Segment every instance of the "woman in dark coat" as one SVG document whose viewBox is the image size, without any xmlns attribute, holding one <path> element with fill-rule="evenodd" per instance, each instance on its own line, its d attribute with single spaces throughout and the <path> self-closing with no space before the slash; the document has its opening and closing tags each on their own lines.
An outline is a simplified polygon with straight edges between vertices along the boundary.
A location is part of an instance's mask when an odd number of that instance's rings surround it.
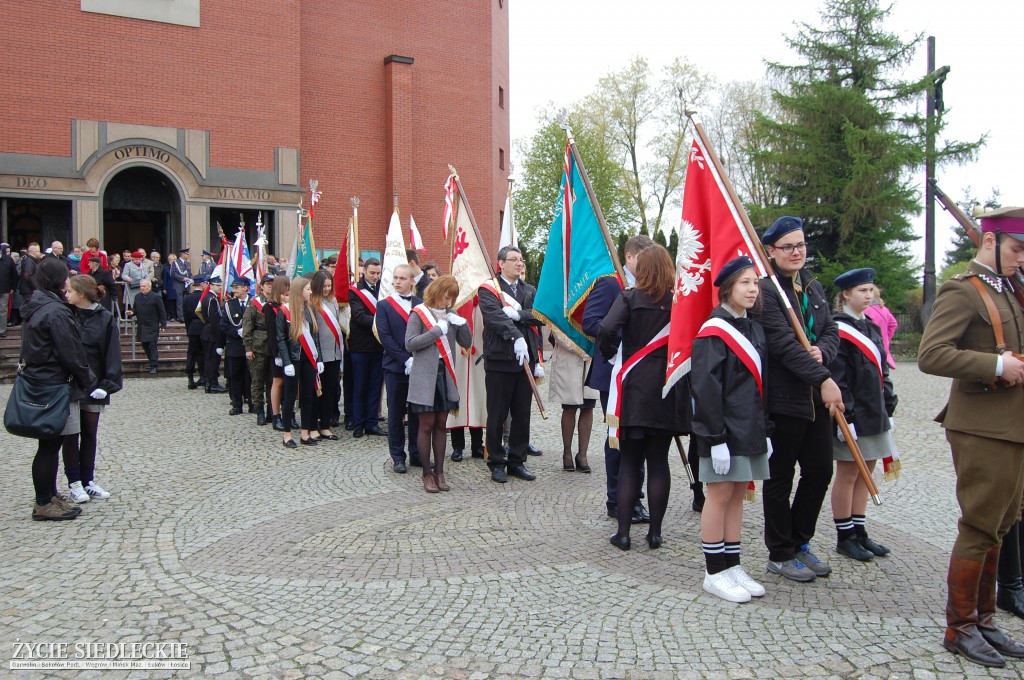
<svg viewBox="0 0 1024 680">
<path fill-rule="evenodd" d="M 286 426 L 282 423 L 282 395 L 284 383 L 283 361 L 278 351 L 277 323 L 280 307 L 286 300 L 290 286 L 290 279 L 284 275 L 275 276 L 268 302 L 264 306 L 265 327 L 267 332 L 267 351 L 273 358 L 271 369 L 272 381 L 270 392 L 272 423 L 273 430 L 286 431 L 290 429 L 291 423 Z"/>
<path fill-rule="evenodd" d="M 300 410 L 300 441 L 303 445 L 315 446 L 319 440 L 310 436 L 310 431 L 318 429 L 318 408 L 319 374 L 324 371 L 318 335 L 318 324 L 309 301 L 311 296 L 311 281 L 301 276 L 291 281 L 288 304 L 280 309 L 277 320 L 278 355 L 282 361 L 285 378 L 282 407 L 283 422 L 287 424 L 282 443 L 291 449 L 296 447 L 289 425 L 294 415 L 294 403 L 297 392 Z"/>
<path fill-rule="evenodd" d="M 673 436 L 687 433 L 690 428 L 691 411 L 689 390 L 685 381 L 677 382 L 663 399 L 662 395 L 667 363 L 667 343 L 658 337 L 666 339 L 675 280 L 675 267 L 665 247 L 656 245 L 645 249 L 637 257 L 636 286 L 623 292 L 613 304 L 601 325 L 597 339 L 603 356 L 615 356 L 617 333 L 622 332 L 621 359 L 624 373 L 617 405 L 607 416 L 610 424 L 618 430 L 617 438 L 621 456 L 618 484 L 617 533 L 610 538 L 611 543 L 622 550 L 630 549 L 629 534 L 634 506 L 638 498 L 643 464 L 647 464 L 647 486 L 651 516 L 647 541 L 652 550 L 662 545 L 661 526 L 667 507 L 671 483 L 668 461 L 668 450 Z"/>
<path fill-rule="evenodd" d="M 110 401 L 109 395 L 121 390 L 123 385 L 121 353 L 117 323 L 113 315 L 99 303 L 100 295 L 97 284 L 92 276 L 79 276 L 70 278 L 67 297 L 81 326 L 81 338 L 88 363 L 98 382 L 99 391 L 106 394 L 97 398 L 87 396 L 79 402 L 81 429 L 80 434 L 69 434 L 64 437 L 63 459 L 71 500 L 77 503 L 87 502 L 91 499 L 107 499 L 111 495 L 94 481 L 99 418 Z"/>
<path fill-rule="evenodd" d="M 39 440 L 32 468 L 32 475 L 36 498 L 32 516 L 33 520 L 68 520 L 80 515 L 81 509 L 67 502 L 55 489 L 60 449 L 66 435 L 79 433 L 79 401 L 87 394 L 98 399 L 106 396 L 105 390 L 98 388 L 96 377 L 88 365 L 81 339 L 80 328 L 71 309 L 65 304 L 64 293 L 70 273 L 65 263 L 57 258 L 45 258 L 39 263 L 35 276 L 36 289 L 24 306 L 21 355 L 23 367 L 20 377 L 41 384 L 71 383 L 71 405 L 68 421 L 63 431 L 54 438 Z"/>
</svg>

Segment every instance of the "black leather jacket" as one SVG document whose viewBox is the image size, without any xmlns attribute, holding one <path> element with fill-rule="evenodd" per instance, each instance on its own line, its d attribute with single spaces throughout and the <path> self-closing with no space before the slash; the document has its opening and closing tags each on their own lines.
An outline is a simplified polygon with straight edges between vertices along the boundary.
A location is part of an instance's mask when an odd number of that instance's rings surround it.
<svg viewBox="0 0 1024 680">
<path fill-rule="evenodd" d="M 97 387 L 97 380 L 88 363 L 81 337 L 81 329 L 71 308 L 54 294 L 44 290 L 36 290 L 21 309 L 23 321 L 21 356 L 24 365 L 23 374 L 30 379 L 43 383 L 60 383 L 72 380 L 72 400 L 78 400 Z"/>
<path fill-rule="evenodd" d="M 81 327 L 81 337 L 88 364 L 97 379 L 98 386 L 109 394 L 105 399 L 95 400 L 86 395 L 84 403 L 105 405 L 110 403 L 109 395 L 121 390 L 123 386 L 123 375 L 121 351 L 117 323 L 112 313 L 101 306 L 94 308 L 74 310 Z"/>
<path fill-rule="evenodd" d="M 276 318 L 278 349 L 277 356 L 281 358 L 284 367 L 297 363 L 303 359 L 304 353 L 300 342 L 292 340 L 290 333 L 291 325 L 282 309 L 279 309 Z M 318 333 L 311 333 L 314 342 L 317 358 L 321 352 Z M 312 326 L 311 321 L 310 307 L 307 306 L 305 312 L 306 322 Z"/>
</svg>

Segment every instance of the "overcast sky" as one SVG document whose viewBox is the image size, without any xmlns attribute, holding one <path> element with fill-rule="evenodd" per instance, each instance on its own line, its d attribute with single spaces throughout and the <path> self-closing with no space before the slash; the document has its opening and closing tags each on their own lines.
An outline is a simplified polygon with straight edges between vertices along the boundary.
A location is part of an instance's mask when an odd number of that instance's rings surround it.
<svg viewBox="0 0 1024 680">
<path fill-rule="evenodd" d="M 510 2 L 511 76 L 509 96 L 513 140 L 530 136 L 536 128 L 536 111 L 550 102 L 565 106 L 590 92 L 602 74 L 625 67 L 635 55 L 647 58 L 654 70 L 681 56 L 724 82 L 758 80 L 765 76 L 765 60 L 794 63 L 783 36 L 796 34 L 796 21 L 817 25 L 821 3 L 813 0 L 782 0 L 772 3 L 720 1 L 699 3 L 664 0 L 514 0 Z M 1024 88 L 1021 83 L 1024 4 L 1018 0 L 974 0 L 968 3 L 939 3 L 932 0 L 896 0 L 885 28 L 907 38 L 919 33 L 936 36 L 936 65 L 952 67 L 944 87 L 948 137 L 966 141 L 987 133 L 989 138 L 978 161 L 963 167 L 940 169 L 937 174 L 942 189 L 959 200 L 968 186 L 983 201 L 994 187 L 1000 189 L 1002 205 L 1024 205 Z M 955 222 L 939 209 L 936 221 L 939 242 L 938 265 Z M 923 40 L 918 54 L 906 73 L 908 79 L 927 73 L 926 45 Z M 924 212 L 914 220 L 919 234 L 924 234 Z M 923 242 L 919 240 L 912 250 L 923 262 Z"/>
</svg>

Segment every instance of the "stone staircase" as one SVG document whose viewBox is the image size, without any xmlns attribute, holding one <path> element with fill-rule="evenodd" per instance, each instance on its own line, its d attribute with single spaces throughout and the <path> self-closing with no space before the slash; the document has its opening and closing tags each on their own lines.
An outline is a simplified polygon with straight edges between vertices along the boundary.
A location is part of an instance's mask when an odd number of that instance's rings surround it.
<svg viewBox="0 0 1024 680">
<path fill-rule="evenodd" d="M 141 344 L 134 340 L 135 326 L 133 321 L 125 322 L 121 320 L 119 324 L 123 371 L 126 377 L 154 377 L 183 376 L 186 363 L 188 341 L 184 324 L 177 322 L 169 322 L 167 328 L 161 330 L 159 344 L 159 373 L 155 376 L 148 376 L 148 360 Z M 0 339 L 0 383 L 10 383 L 14 378 L 19 356 L 21 337 L 21 327 L 12 327 L 8 326 L 6 338 Z"/>
</svg>

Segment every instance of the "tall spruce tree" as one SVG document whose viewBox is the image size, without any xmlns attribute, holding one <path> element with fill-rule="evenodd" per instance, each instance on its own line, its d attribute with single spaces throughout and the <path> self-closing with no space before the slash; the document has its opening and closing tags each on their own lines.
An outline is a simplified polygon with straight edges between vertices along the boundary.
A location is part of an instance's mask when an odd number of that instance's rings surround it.
<svg viewBox="0 0 1024 680">
<path fill-rule="evenodd" d="M 920 35 L 907 40 L 882 28 L 890 9 L 881 7 L 878 0 L 826 0 L 819 27 L 799 23 L 797 35 L 786 40 L 802 62 L 795 65 L 769 63 L 769 73 L 785 82 L 786 90 L 773 92 L 781 114 L 776 118 L 760 117 L 757 123 L 768 144 L 754 151 L 755 161 L 777 169 L 781 198 L 777 205 L 752 210 L 755 221 L 763 225 L 786 213 L 804 218 L 810 258 L 825 281 L 852 267 L 871 266 L 878 271 L 878 282 L 893 300 L 918 285 L 908 244 L 917 238 L 908 219 L 920 211 L 923 195 L 917 191 L 911 172 L 923 166 L 926 158 L 926 117 L 921 112 L 930 83 L 929 77 L 904 81 L 904 72 L 922 39 Z M 936 163 L 962 162 L 973 158 L 985 138 L 972 142 L 947 142 L 936 153 Z M 940 119 L 936 132 L 941 133 L 943 125 Z"/>
</svg>

